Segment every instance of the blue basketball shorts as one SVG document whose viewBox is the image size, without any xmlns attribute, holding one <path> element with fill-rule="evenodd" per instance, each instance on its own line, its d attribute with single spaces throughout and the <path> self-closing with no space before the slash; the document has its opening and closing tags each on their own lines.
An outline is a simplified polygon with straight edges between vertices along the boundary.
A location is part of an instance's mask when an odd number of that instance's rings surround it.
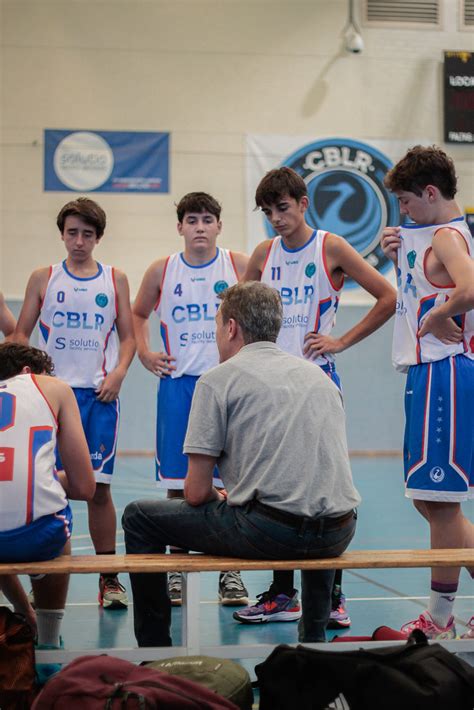
<svg viewBox="0 0 474 710">
<path fill-rule="evenodd" d="M 334 362 L 331 362 L 320 366 L 323 371 L 328 375 L 331 380 L 338 388 L 342 392 L 342 387 L 340 379 L 338 374 L 336 370 Z"/>
<path fill-rule="evenodd" d="M 65 545 L 70 538 L 72 530 L 72 513 L 68 504 L 64 509 L 53 514 L 43 516 L 24 526 L 15 529 L 0 532 L 0 562 L 30 562 L 54 559 L 60 555 Z"/>
<path fill-rule="evenodd" d="M 183 449 L 192 399 L 198 376 L 184 375 L 177 378 L 166 377 L 160 380 L 157 403 L 156 456 L 156 478 L 157 484 L 160 488 L 179 490 L 183 489 L 188 466 L 188 457 L 183 453 Z M 214 486 L 223 487 L 216 468 L 214 472 Z"/>
<path fill-rule="evenodd" d="M 406 496 L 411 498 L 439 502 L 463 502 L 474 495 L 474 361 L 462 354 L 435 362 L 411 366 L 408 372 L 405 395 L 405 405 L 406 423 L 404 445 L 404 463 Z"/>
<path fill-rule="evenodd" d="M 120 404 L 118 399 L 113 402 L 105 403 L 98 400 L 94 388 L 73 388 L 79 408 L 83 427 L 89 449 L 92 466 L 98 483 L 110 484 L 113 472 L 116 450 L 120 416 Z M 57 451 L 56 468 L 61 471 L 63 466 Z"/>
</svg>

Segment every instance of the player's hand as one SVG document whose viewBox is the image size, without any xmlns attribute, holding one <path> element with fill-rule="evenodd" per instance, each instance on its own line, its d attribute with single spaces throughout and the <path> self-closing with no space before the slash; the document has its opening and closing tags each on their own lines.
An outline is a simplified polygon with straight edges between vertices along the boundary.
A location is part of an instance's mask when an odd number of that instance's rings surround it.
<svg viewBox="0 0 474 710">
<path fill-rule="evenodd" d="M 307 359 L 314 360 L 318 357 L 325 354 L 341 352 L 345 348 L 340 338 L 336 338 L 326 335 L 317 334 L 313 332 L 310 332 L 305 335 L 304 341 L 303 354 Z"/>
<path fill-rule="evenodd" d="M 106 376 L 99 387 L 95 390 L 98 400 L 102 402 L 107 403 L 114 401 L 118 398 L 119 393 L 125 374 L 118 367 Z"/>
<path fill-rule="evenodd" d="M 37 637 L 37 620 L 35 611 L 29 602 L 26 606 L 20 605 L 15 605 L 14 611 L 24 616 L 26 622 L 32 630 L 35 638 Z"/>
<path fill-rule="evenodd" d="M 146 369 L 147 369 L 155 375 L 161 378 L 165 377 L 171 374 L 172 371 L 176 370 L 176 368 L 172 363 L 177 359 L 164 352 L 153 352 L 149 351 L 143 355 L 139 355 L 140 360 Z"/>
<path fill-rule="evenodd" d="M 463 332 L 451 317 L 447 317 L 440 313 L 438 308 L 434 308 L 426 315 L 422 322 L 418 332 L 418 336 L 422 337 L 430 332 L 440 341 L 447 344 L 457 344 L 463 341 Z"/>
<path fill-rule="evenodd" d="M 385 256 L 391 260 L 396 265 L 398 256 L 397 253 L 401 244 L 400 227 L 387 227 L 383 229 L 381 240 L 381 246 Z"/>
</svg>

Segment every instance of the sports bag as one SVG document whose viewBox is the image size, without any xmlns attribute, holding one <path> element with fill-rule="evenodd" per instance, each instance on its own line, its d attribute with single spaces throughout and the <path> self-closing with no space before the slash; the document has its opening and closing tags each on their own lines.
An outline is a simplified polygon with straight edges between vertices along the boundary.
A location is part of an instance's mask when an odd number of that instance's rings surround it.
<svg viewBox="0 0 474 710">
<path fill-rule="evenodd" d="M 474 706 L 474 668 L 452 654 L 437 643 L 429 644 L 422 632 L 416 631 L 411 636 L 406 645 L 355 651 L 321 651 L 299 646 L 294 648 L 284 645 L 278 646 L 263 663 L 256 666 L 256 672 L 260 689 L 260 710 L 325 710 L 329 707 L 347 710 L 453 710 L 472 710 Z"/>
<path fill-rule="evenodd" d="M 251 710 L 253 702 L 253 693 L 249 674 L 242 666 L 232 660 L 199 655 L 197 656 L 185 656 L 168 658 L 146 664 L 147 668 L 152 668 L 185 678 L 203 685 L 214 692 L 230 700 L 242 710 Z"/>
<path fill-rule="evenodd" d="M 125 660 L 104 655 L 78 657 L 49 680 L 33 704 L 33 710 L 135 710 L 158 709 L 175 710 L 238 710 L 237 706 L 197 683 L 143 666 L 137 666 Z"/>
<path fill-rule="evenodd" d="M 0 605 L 0 709 L 5 710 L 23 710 L 23 708 L 29 708 L 34 694 L 35 682 L 34 647 L 33 631 L 21 615 L 15 613 L 6 607 Z"/>
</svg>

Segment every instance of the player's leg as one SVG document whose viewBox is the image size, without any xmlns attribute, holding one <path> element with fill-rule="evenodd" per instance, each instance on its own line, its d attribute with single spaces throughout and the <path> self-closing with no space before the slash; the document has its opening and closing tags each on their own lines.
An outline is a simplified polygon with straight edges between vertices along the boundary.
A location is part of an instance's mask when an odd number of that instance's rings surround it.
<svg viewBox="0 0 474 710">
<path fill-rule="evenodd" d="M 114 555 L 116 551 L 116 514 L 111 491 L 111 485 L 114 466 L 120 415 L 120 405 L 118 400 L 108 403 L 98 401 L 93 390 L 84 390 L 79 394 L 75 391 L 80 407 L 82 420 L 97 484 L 94 498 L 88 502 L 88 510 L 89 530 L 96 554 L 107 555 Z M 106 609 L 126 609 L 128 604 L 127 593 L 116 574 L 105 569 L 100 573 L 98 601 Z"/>
</svg>

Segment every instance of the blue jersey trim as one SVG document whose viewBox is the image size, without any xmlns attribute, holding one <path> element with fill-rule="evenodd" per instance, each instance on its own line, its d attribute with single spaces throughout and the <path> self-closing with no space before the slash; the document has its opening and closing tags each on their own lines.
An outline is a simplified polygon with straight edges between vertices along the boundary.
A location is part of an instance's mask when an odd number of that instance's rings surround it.
<svg viewBox="0 0 474 710">
<path fill-rule="evenodd" d="M 292 249 L 286 247 L 284 243 L 283 238 L 279 237 L 281 238 L 281 243 L 282 249 L 286 252 L 291 253 L 295 253 L 300 251 L 304 249 L 310 245 L 314 240 L 316 236 L 317 231 L 315 229 L 312 234 L 310 239 L 302 246 L 298 248 Z"/>
<path fill-rule="evenodd" d="M 465 221 L 463 220 L 465 219 L 462 215 L 461 217 L 455 218 L 446 223 L 434 224 L 408 224 L 400 225 L 405 229 L 419 229 L 429 227 L 433 227 L 440 226 L 443 224 L 451 224 L 455 222 Z"/>
<path fill-rule="evenodd" d="M 66 260 L 62 261 L 62 266 L 64 270 L 72 279 L 80 281 L 88 281 L 93 280 L 99 277 L 103 273 L 103 269 L 102 265 L 98 262 L 96 262 L 98 268 L 98 272 L 94 276 L 88 277 L 79 277 L 71 273 L 68 269 L 66 264 Z"/>
<path fill-rule="evenodd" d="M 188 267 L 194 269 L 199 269 L 204 268 L 210 265 L 215 262 L 219 255 L 219 249 L 220 248 L 216 247 L 216 255 L 208 262 L 204 264 L 198 265 L 193 265 L 187 262 L 184 258 L 184 253 L 180 253 L 180 257 L 184 264 Z"/>
</svg>

